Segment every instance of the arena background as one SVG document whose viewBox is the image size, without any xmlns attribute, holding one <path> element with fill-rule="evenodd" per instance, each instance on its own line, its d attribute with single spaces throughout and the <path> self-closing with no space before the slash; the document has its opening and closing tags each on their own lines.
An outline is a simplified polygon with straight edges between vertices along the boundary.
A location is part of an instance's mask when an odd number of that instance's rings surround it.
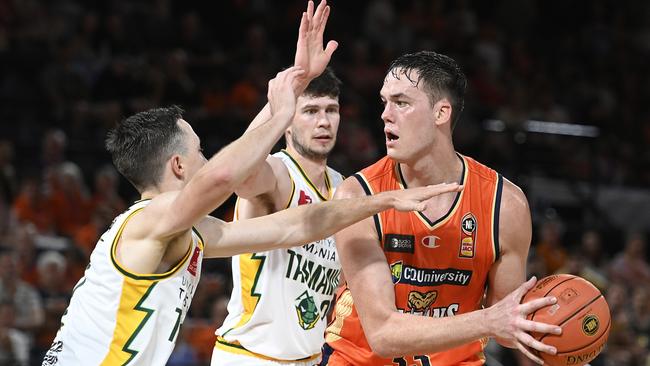
<svg viewBox="0 0 650 366">
<path fill-rule="evenodd" d="M 573 273 L 588 278 L 605 292 L 612 311 L 613 325 L 608 346 L 592 365 L 650 365 L 650 269 L 646 244 L 650 221 L 650 87 L 650 1 L 569 0 L 427 1 L 408 0 L 342 1 L 334 1 L 326 38 L 340 41 L 331 65 L 343 81 L 339 140 L 330 165 L 349 175 L 385 154 L 378 93 L 388 62 L 404 52 L 426 49 L 448 54 L 461 64 L 470 80 L 465 110 L 454 135 L 457 150 L 493 167 L 525 190 L 533 213 L 534 237 L 529 260 L 529 274 Z M 155 106 L 179 104 L 203 141 L 208 157 L 241 134 L 265 101 L 267 80 L 292 62 L 299 17 L 305 1 L 238 0 L 201 2 L 179 1 L 70 1 L 0 0 L 0 365 L 39 365 L 57 329 L 74 284 L 82 275 L 94 243 L 116 214 L 137 198 L 135 191 L 114 171 L 102 144 L 108 129 L 126 115 Z M 228 260 L 207 260 L 199 289 L 169 365 L 208 365 L 215 328 L 222 323 L 230 289 Z M 516 354 L 491 345 L 488 353 L 504 365 L 528 365 Z M 233 200 L 215 213 L 229 219 Z"/>
</svg>

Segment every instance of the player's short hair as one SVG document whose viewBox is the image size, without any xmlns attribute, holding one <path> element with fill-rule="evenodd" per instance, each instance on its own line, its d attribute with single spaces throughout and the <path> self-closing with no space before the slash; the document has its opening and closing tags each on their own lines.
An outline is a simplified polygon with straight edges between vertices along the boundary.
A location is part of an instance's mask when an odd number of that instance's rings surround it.
<svg viewBox="0 0 650 366">
<path fill-rule="evenodd" d="M 155 108 L 135 114 L 123 120 L 108 133 L 105 146 L 109 153 L 111 153 L 113 162 L 118 171 L 135 186 L 137 190 L 141 192 L 148 188 L 156 185 L 162 177 L 165 163 L 173 154 L 185 152 L 185 147 L 183 139 L 184 134 L 178 123 L 182 116 L 183 110 L 176 105 L 164 108 Z"/>
<path fill-rule="evenodd" d="M 334 98 L 338 98 L 340 93 L 340 86 L 342 83 L 340 79 L 338 78 L 330 67 L 327 67 L 321 75 L 311 81 L 303 93 L 303 95 L 314 97 L 321 97 L 326 96 Z"/>
<path fill-rule="evenodd" d="M 451 127 L 453 129 L 458 121 L 464 106 L 464 96 L 467 84 L 467 79 L 459 65 L 451 57 L 431 51 L 420 51 L 415 53 L 405 54 L 394 60 L 390 65 L 388 70 L 395 78 L 399 79 L 400 75 L 403 75 L 417 86 L 422 82 L 424 86 L 423 90 L 428 94 L 429 100 L 432 106 L 444 97 L 448 98 L 452 106 Z M 417 71 L 417 79 L 414 79 L 413 71 Z"/>
</svg>

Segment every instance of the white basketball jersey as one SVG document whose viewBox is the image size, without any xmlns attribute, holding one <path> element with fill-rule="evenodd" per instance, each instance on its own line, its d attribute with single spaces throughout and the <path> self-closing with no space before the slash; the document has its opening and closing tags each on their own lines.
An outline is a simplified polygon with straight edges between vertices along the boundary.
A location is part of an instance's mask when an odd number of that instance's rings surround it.
<svg viewBox="0 0 650 366">
<path fill-rule="evenodd" d="M 74 288 L 70 304 L 62 318 L 62 325 L 43 361 L 43 365 L 165 365 L 173 349 L 181 325 L 189 307 L 199 279 L 203 254 L 203 243 L 198 233 L 193 230 L 186 254 L 178 264 L 164 274 L 141 274 L 129 272 L 116 261 L 116 246 L 126 222 L 134 214 L 145 207 L 151 201 L 147 200 L 137 202 L 114 220 L 111 226 L 100 238 L 90 257 L 90 261 L 84 275 Z"/>
<path fill-rule="evenodd" d="M 323 344 L 328 312 L 331 308 L 341 271 L 333 238 L 329 237 L 302 246 L 234 256 L 232 260 L 233 282 L 233 291 L 228 307 L 228 315 L 222 327 L 217 330 L 218 339 L 216 347 L 236 353 L 241 353 L 268 359 L 283 360 L 301 360 L 319 356 Z M 326 181 L 329 192 L 329 197 L 323 197 L 298 164 L 285 150 L 272 155 L 282 160 L 287 167 L 293 184 L 291 197 L 286 207 L 325 201 L 331 198 L 334 190 L 343 180 L 342 175 L 327 166 Z"/>
</svg>

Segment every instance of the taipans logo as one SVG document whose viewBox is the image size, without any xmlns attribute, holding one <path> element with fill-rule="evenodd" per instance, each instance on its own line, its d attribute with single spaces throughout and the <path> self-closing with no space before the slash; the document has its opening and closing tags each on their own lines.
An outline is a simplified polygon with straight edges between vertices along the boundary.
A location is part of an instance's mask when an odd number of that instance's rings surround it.
<svg viewBox="0 0 650 366">
<path fill-rule="evenodd" d="M 395 285 L 397 283 L 401 280 L 402 270 L 402 261 L 398 261 L 390 265 L 390 266 L 392 281 Z"/>
<path fill-rule="evenodd" d="M 427 236 L 423 238 L 422 238 L 421 242 L 423 246 L 424 246 L 431 249 L 440 247 L 440 244 L 437 243 L 437 240 L 440 240 L 440 237 L 434 236 Z"/>
<path fill-rule="evenodd" d="M 588 336 L 592 336 L 596 334 L 599 328 L 599 322 L 598 318 L 594 315 L 588 315 L 583 319 L 582 324 L 582 330 L 584 334 Z"/>
<path fill-rule="evenodd" d="M 297 312 L 299 324 L 304 330 L 308 330 L 314 328 L 314 327 L 318 321 L 319 317 L 318 309 L 316 305 L 313 297 L 309 295 L 308 291 L 306 290 L 296 299 L 295 304 L 295 308 Z"/>
<path fill-rule="evenodd" d="M 424 293 L 417 291 L 411 291 L 408 296 L 408 304 L 410 308 L 417 312 L 421 312 L 430 307 L 434 303 L 437 298 L 438 292 L 436 291 L 432 291 Z"/>
<path fill-rule="evenodd" d="M 391 275 L 393 283 L 408 284 L 418 286 L 433 286 L 446 285 L 467 286 L 471 280 L 472 274 L 472 270 L 464 270 L 453 268 L 437 269 L 419 268 L 404 264 L 401 260 L 390 264 Z"/>
</svg>

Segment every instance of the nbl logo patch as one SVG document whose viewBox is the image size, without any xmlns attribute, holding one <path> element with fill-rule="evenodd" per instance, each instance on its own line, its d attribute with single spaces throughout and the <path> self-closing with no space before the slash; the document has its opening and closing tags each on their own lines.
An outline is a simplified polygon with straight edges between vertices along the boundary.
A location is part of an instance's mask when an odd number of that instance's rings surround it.
<svg viewBox="0 0 650 366">
<path fill-rule="evenodd" d="M 474 258 L 475 250 L 477 222 L 475 216 L 471 212 L 464 215 L 461 221 L 461 237 L 459 251 L 459 258 Z"/>
</svg>

